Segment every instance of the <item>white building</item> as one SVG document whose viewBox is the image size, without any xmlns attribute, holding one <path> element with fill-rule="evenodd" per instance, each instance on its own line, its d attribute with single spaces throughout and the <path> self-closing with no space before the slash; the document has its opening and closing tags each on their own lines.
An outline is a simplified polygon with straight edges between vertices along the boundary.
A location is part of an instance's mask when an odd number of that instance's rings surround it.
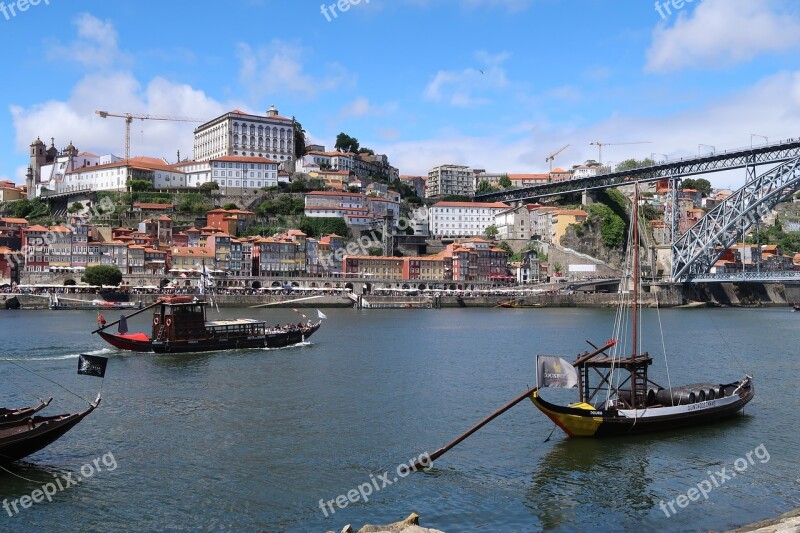
<svg viewBox="0 0 800 533">
<path fill-rule="evenodd" d="M 438 202 L 429 209 L 429 226 L 431 235 L 438 238 L 453 238 L 482 236 L 487 228 L 495 223 L 495 216 L 502 211 L 508 210 L 510 206 L 501 202 L 488 203 L 454 202 Z"/>
<path fill-rule="evenodd" d="M 426 182 L 426 197 L 433 198 L 456 195 L 463 196 L 474 196 L 475 188 L 475 180 L 472 172 L 467 166 L 451 165 L 441 165 L 430 170 Z"/>
<path fill-rule="evenodd" d="M 529 240 L 531 237 L 531 218 L 527 205 L 507 209 L 496 214 L 494 224 L 498 230 L 497 239 L 501 240 L 514 239 L 520 239 Z"/>
<path fill-rule="evenodd" d="M 233 110 L 200 126 L 195 130 L 194 149 L 194 160 L 204 161 L 227 156 L 246 156 L 273 159 L 286 170 L 294 172 L 294 120 L 281 116 L 273 105 L 267 112 L 265 116 L 249 114 L 239 110 Z"/>
<path fill-rule="evenodd" d="M 162 159 L 145 157 L 136 157 L 127 161 L 123 160 L 106 164 L 77 168 L 64 174 L 63 178 L 41 183 L 41 185 L 56 193 L 86 190 L 110 190 L 123 191 L 127 189 L 129 180 L 137 180 L 148 181 L 157 189 L 186 187 L 185 174 Z"/>
<path fill-rule="evenodd" d="M 597 175 L 597 167 L 591 167 L 583 165 L 573 168 L 573 179 L 577 179 L 584 178 L 593 177 Z"/>
<path fill-rule="evenodd" d="M 173 166 L 186 174 L 186 187 L 195 187 L 213 181 L 217 183 L 224 194 L 253 192 L 264 187 L 277 186 L 280 181 L 288 182 L 288 175 L 279 176 L 278 162 L 267 158 L 243 156 L 222 156 L 206 161 L 184 161 Z"/>
</svg>

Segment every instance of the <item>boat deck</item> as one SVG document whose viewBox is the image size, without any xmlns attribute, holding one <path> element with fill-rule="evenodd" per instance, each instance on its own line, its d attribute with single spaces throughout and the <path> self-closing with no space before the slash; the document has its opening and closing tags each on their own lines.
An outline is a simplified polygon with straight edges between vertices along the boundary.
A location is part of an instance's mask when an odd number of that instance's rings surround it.
<svg viewBox="0 0 800 533">
<path fill-rule="evenodd" d="M 265 324 L 265 322 L 261 320 L 253 319 L 229 319 L 227 320 L 223 320 L 207 321 L 206 324 L 207 327 L 218 327 L 237 326 L 252 325 L 261 324 Z"/>
</svg>

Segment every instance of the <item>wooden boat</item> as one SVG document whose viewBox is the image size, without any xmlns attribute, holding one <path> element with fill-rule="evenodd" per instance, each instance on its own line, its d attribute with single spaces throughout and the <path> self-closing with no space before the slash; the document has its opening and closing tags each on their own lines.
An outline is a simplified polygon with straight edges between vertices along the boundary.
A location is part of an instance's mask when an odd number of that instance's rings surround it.
<svg viewBox="0 0 800 533">
<path fill-rule="evenodd" d="M 17 421 L 31 416 L 47 407 L 52 401 L 52 397 L 45 401 L 42 401 L 39 405 L 32 407 L 27 407 L 12 409 L 4 408 L 0 408 L 0 424 Z"/>
<path fill-rule="evenodd" d="M 89 301 L 59 297 L 51 292 L 49 299 L 49 309 L 54 310 L 93 310 L 100 311 L 123 310 L 132 310 L 139 309 L 143 306 L 141 302 L 116 302 L 97 299 Z"/>
<path fill-rule="evenodd" d="M 29 416 L 13 421 L 0 423 L 0 464 L 7 464 L 26 457 L 46 447 L 56 441 L 86 417 L 98 406 L 100 401 L 100 397 L 85 410 L 78 413 L 43 417 L 39 416 Z"/>
<path fill-rule="evenodd" d="M 631 271 L 632 285 L 632 306 L 620 301 L 617 332 L 627 330 L 627 326 L 622 326 L 628 307 L 630 311 L 632 340 L 629 354 L 623 354 L 624 349 L 613 339 L 601 348 L 580 356 L 571 364 L 560 358 L 539 356 L 537 362 L 539 389 L 531 392 L 530 398 L 534 405 L 552 420 L 570 437 L 599 437 L 624 435 L 672 429 L 716 421 L 737 414 L 753 397 L 755 392 L 751 376 L 745 376 L 742 380 L 726 384 L 704 383 L 664 388 L 648 378 L 648 367 L 654 362 L 647 352 L 640 352 L 638 294 L 640 290 L 638 216 L 638 186 L 634 197 L 630 239 L 633 257 Z M 557 405 L 544 400 L 540 394 L 543 387 L 578 386 L 579 402 L 565 406 Z"/>
<path fill-rule="evenodd" d="M 537 356 L 537 386 L 524 392 L 453 440 L 427 457 L 426 463 L 430 464 L 496 418 L 527 398 L 570 437 L 609 437 L 675 429 L 714 422 L 736 415 L 754 396 L 755 392 L 751 375 L 728 384 L 700 383 L 677 387 L 662 387 L 648 378 L 648 368 L 653 362 L 647 352 L 640 352 L 638 333 L 639 248 L 638 227 L 638 185 L 635 194 L 630 239 L 633 259 L 631 267 L 633 287 L 631 305 L 621 299 L 617 319 L 618 331 L 632 331 L 631 353 L 624 355 L 616 338 L 579 356 L 571 363 L 559 357 Z M 543 399 L 540 394 L 542 389 L 551 387 L 570 388 L 579 387 L 579 401 L 564 406 Z M 413 470 L 425 469 L 426 465 L 418 461 L 411 466 Z M 631 328 L 623 319 L 630 309 Z"/>
<path fill-rule="evenodd" d="M 800 311 L 800 304 L 794 304 L 793 306 L 793 310 L 796 311 Z"/>
<path fill-rule="evenodd" d="M 544 304 L 539 303 L 535 304 L 525 304 L 523 299 L 515 299 L 507 301 L 497 304 L 497 307 L 506 308 L 543 308 Z"/>
<path fill-rule="evenodd" d="M 168 297 L 160 299 L 155 303 L 117 321 L 103 326 L 93 332 L 99 334 L 106 342 L 119 349 L 137 352 L 176 353 L 202 352 L 252 348 L 280 348 L 303 342 L 319 329 L 321 322 L 278 326 L 269 326 L 266 322 L 253 319 L 241 319 L 206 321 L 206 301 L 190 297 Z M 150 336 L 143 332 L 127 333 L 127 319 L 153 307 L 152 328 Z M 125 325 L 115 334 L 107 330 L 115 324 Z"/>
</svg>

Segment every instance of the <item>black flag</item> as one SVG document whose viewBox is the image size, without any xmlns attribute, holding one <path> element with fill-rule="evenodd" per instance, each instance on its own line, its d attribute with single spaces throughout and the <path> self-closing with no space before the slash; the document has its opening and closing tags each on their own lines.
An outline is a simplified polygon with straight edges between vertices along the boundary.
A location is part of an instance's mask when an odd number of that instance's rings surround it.
<svg viewBox="0 0 800 533">
<path fill-rule="evenodd" d="M 78 367 L 78 374 L 99 377 L 103 378 L 104 377 L 108 359 L 103 357 L 82 354 L 79 356 Z"/>
</svg>

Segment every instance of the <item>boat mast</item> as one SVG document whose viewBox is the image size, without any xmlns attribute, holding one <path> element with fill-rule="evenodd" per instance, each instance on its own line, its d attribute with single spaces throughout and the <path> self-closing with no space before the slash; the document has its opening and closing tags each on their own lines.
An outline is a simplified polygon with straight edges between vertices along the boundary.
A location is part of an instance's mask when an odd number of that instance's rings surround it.
<svg viewBox="0 0 800 533">
<path fill-rule="evenodd" d="M 632 322 L 632 334 L 631 379 L 631 403 L 633 408 L 638 407 L 637 388 L 638 371 L 636 360 L 638 353 L 638 302 L 639 280 L 639 253 L 638 230 L 638 180 L 635 187 L 632 218 L 631 222 L 633 239 L 633 266 L 632 273 L 633 277 Z"/>
<path fill-rule="evenodd" d="M 633 333 L 633 347 L 632 360 L 636 358 L 638 354 L 638 303 L 639 281 L 639 258 L 638 213 L 638 182 L 636 182 L 635 187 L 632 221 L 633 245 L 633 267 L 632 271 L 633 279 L 633 315 L 632 319 Z"/>
</svg>

